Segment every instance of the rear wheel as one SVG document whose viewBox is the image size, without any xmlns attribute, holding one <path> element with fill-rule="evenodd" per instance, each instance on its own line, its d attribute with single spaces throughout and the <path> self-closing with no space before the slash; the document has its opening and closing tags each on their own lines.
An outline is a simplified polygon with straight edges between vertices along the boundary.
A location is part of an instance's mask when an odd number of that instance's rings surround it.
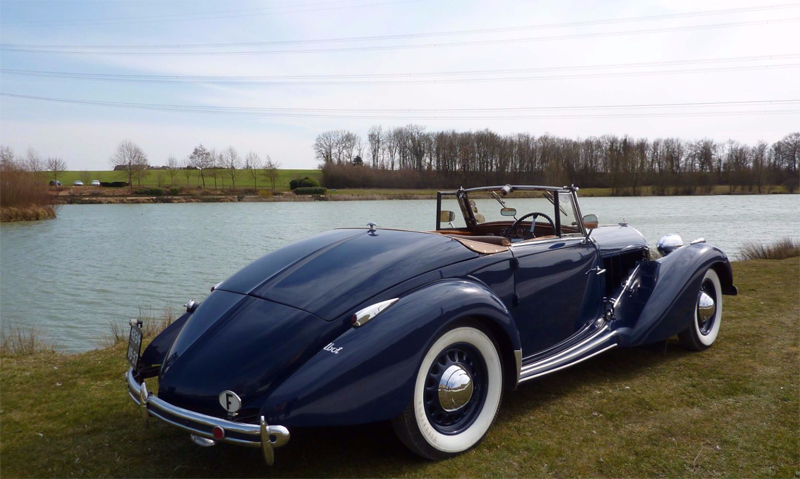
<svg viewBox="0 0 800 479">
<path fill-rule="evenodd" d="M 433 460 L 445 459 L 459 454 L 475 446 L 483 439 L 494 420 L 502 398 L 503 384 L 502 363 L 495 344 L 487 332 L 475 327 L 465 326 L 448 330 L 432 345 L 424 357 L 416 378 L 412 403 L 407 406 L 403 413 L 392 421 L 394 429 L 403 443 L 418 455 Z"/>
<path fill-rule="evenodd" d="M 689 350 L 700 351 L 707 349 L 714 343 L 718 335 L 722 317 L 722 300 L 721 285 L 718 274 L 710 267 L 704 275 L 697 297 L 692 324 L 686 330 L 679 334 L 680 343 Z"/>
</svg>

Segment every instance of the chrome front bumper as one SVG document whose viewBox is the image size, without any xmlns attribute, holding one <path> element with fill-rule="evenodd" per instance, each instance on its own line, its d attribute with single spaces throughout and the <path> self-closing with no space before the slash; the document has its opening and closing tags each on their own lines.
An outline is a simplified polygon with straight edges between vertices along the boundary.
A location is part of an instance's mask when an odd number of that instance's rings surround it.
<svg viewBox="0 0 800 479">
<path fill-rule="evenodd" d="M 260 424 L 239 423 L 205 415 L 172 405 L 148 392 L 145 382 L 139 383 L 134 376 L 133 370 L 131 367 L 126 374 L 126 380 L 129 394 L 132 399 L 140 408 L 143 421 L 146 428 L 149 416 L 153 416 L 167 423 L 182 429 L 197 437 L 208 439 L 210 445 L 218 441 L 249 447 L 261 447 L 268 466 L 274 464 L 274 453 L 273 448 L 280 447 L 288 443 L 290 436 L 288 429 L 282 426 L 271 426 L 267 424 L 264 417 L 260 416 Z M 224 432 L 222 438 L 215 437 L 212 431 L 216 428 L 221 428 Z"/>
</svg>

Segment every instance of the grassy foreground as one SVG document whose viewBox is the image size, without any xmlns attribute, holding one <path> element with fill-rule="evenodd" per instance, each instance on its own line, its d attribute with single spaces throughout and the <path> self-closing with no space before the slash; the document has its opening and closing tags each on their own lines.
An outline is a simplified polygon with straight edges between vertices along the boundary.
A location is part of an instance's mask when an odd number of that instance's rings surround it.
<svg viewBox="0 0 800 479">
<path fill-rule="evenodd" d="M 122 372 L 126 367 L 123 344 L 78 355 L 41 354 L 3 359 L 0 371 L 0 476 L 5 477 L 73 477 L 122 476 L 131 477 L 292 476 L 315 477 L 344 476 L 434 476 L 637 477 L 670 476 L 800 477 L 800 327 L 800 260 L 796 258 L 780 261 L 757 261 L 733 263 L 739 297 L 725 297 L 725 315 L 720 335 L 714 347 L 700 354 L 683 351 L 674 340 L 658 347 L 612 351 L 580 365 L 524 385 L 505 396 L 498 419 L 481 445 L 460 457 L 437 463 L 423 461 L 404 449 L 387 424 L 319 430 L 292 430 L 292 439 L 286 447 L 276 450 L 277 466 L 267 469 L 258 450 L 221 445 L 204 450 L 190 443 L 187 434 L 154 420 L 146 431 L 123 383 Z"/>
</svg>

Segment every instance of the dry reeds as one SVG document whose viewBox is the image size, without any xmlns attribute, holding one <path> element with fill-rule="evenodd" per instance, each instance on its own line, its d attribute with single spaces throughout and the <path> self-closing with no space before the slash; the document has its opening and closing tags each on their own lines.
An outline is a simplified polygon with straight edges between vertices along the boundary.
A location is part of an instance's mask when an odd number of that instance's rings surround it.
<svg viewBox="0 0 800 479">
<path fill-rule="evenodd" d="M 145 338 L 154 337 L 168 327 L 176 318 L 174 311 L 170 306 L 157 313 L 151 308 L 144 308 L 140 307 L 137 319 L 142 321 L 143 335 Z M 130 328 L 128 323 L 110 322 L 111 332 L 104 345 L 109 347 L 121 342 L 128 342 Z"/>
<path fill-rule="evenodd" d="M 0 333 L 0 357 L 6 357 L 30 355 L 46 352 L 55 352 L 55 347 L 51 344 L 44 340 L 41 330 L 35 326 L 31 327 L 23 327 L 9 326 Z"/>
<path fill-rule="evenodd" d="M 744 243 L 738 255 L 743 260 L 762 260 L 766 259 L 779 260 L 800 256 L 800 242 L 795 241 L 790 238 L 783 238 L 773 243 L 765 245 L 753 242 Z"/>
<path fill-rule="evenodd" d="M 28 171 L 22 167 L 12 162 L 6 162 L 0 169 L 0 222 L 47 219 L 55 218 L 56 214 L 51 197 L 48 192 L 46 183 L 40 173 Z"/>
</svg>

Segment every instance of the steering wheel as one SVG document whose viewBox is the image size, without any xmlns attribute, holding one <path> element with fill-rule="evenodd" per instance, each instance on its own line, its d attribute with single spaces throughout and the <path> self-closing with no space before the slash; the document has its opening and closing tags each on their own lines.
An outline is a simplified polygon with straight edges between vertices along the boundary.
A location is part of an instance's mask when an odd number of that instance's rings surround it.
<svg viewBox="0 0 800 479">
<path fill-rule="evenodd" d="M 517 233 L 517 229 L 520 223 L 527 218 L 532 217 L 532 222 L 531 227 L 527 234 L 523 235 L 523 239 L 530 239 L 535 237 L 534 230 L 537 217 L 541 216 L 548 220 L 552 228 L 554 235 L 556 230 L 554 221 L 550 218 L 547 214 L 539 212 L 533 212 L 525 215 L 516 220 L 512 225 L 510 229 L 509 236 L 511 238 L 519 236 Z"/>
</svg>

